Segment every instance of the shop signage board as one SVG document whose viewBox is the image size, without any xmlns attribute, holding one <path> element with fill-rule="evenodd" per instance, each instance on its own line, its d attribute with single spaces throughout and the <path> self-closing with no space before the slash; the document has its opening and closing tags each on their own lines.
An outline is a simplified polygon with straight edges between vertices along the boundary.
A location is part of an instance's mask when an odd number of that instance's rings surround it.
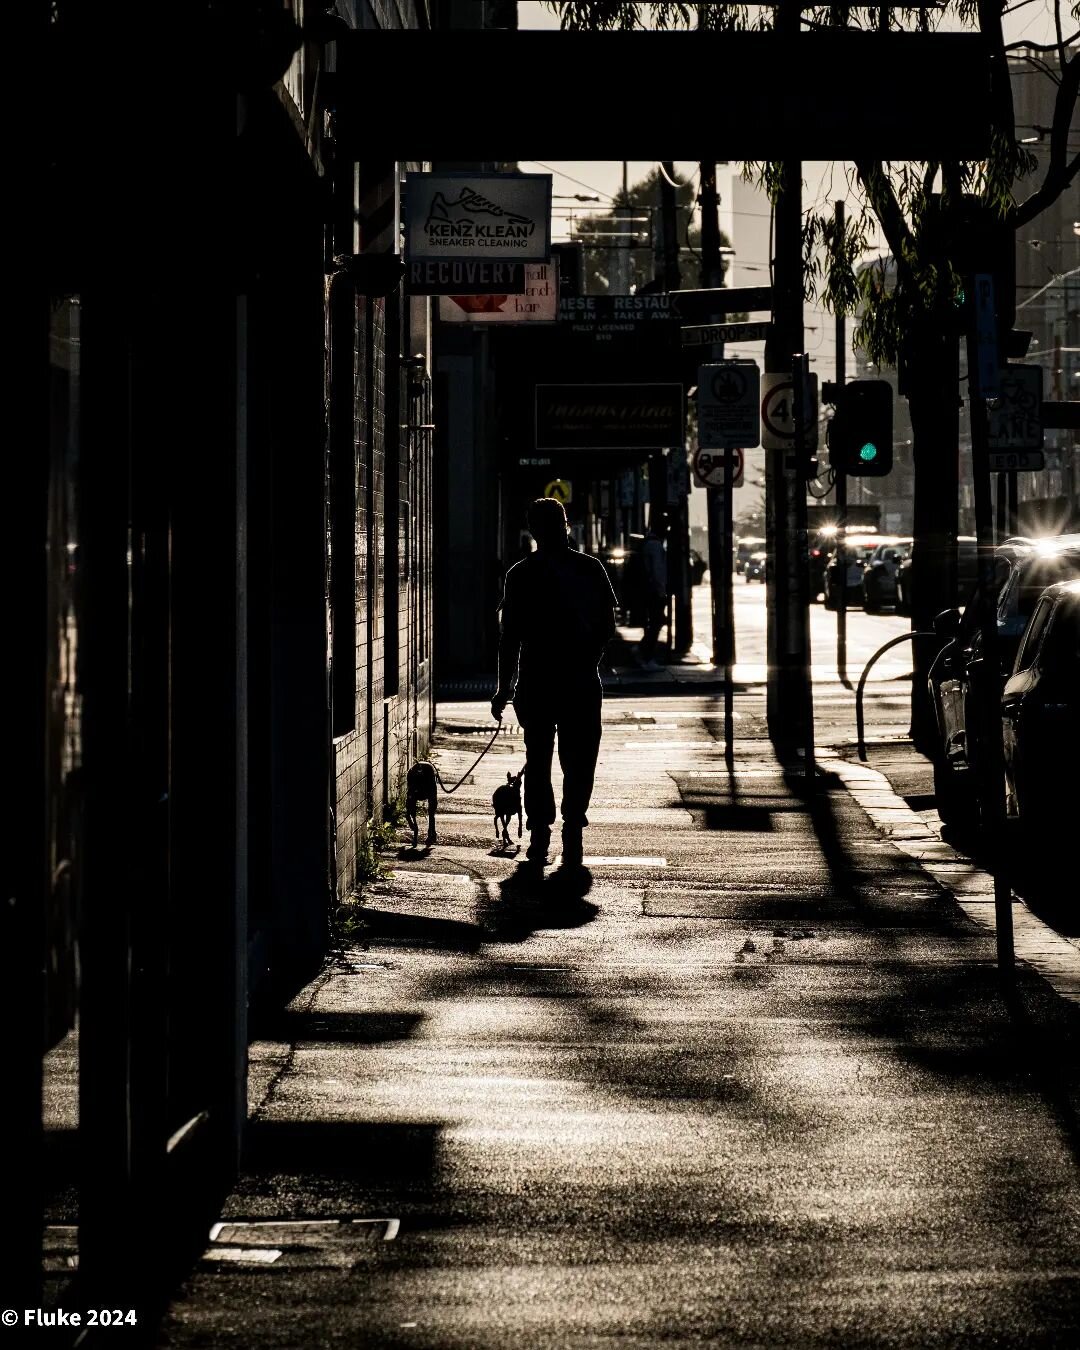
<svg viewBox="0 0 1080 1350">
<path fill-rule="evenodd" d="M 410 260 L 405 271 L 405 293 L 415 295 L 443 295 L 524 294 L 526 264 L 486 260 L 428 260 Z"/>
<path fill-rule="evenodd" d="M 522 293 L 440 295 L 438 316 L 444 323 L 493 324 L 555 324 L 558 310 L 558 267 L 549 261 L 542 264 L 523 264 L 524 281 Z"/>
<path fill-rule="evenodd" d="M 755 361 L 734 360 L 699 366 L 698 371 L 697 404 L 698 414 L 698 445 L 707 449 L 733 449 L 757 444 L 759 433 L 760 370 Z"/>
<path fill-rule="evenodd" d="M 685 429 L 683 387 L 677 383 L 612 383 L 608 384 L 537 384 L 535 395 L 536 450 L 659 450 L 684 441 Z"/>
<path fill-rule="evenodd" d="M 561 328 L 570 336 L 594 342 L 617 342 L 626 338 L 638 343 L 643 338 L 655 337 L 666 340 L 673 335 L 676 314 L 668 294 L 628 295 L 575 296 L 562 298 L 559 303 L 558 317 Z"/>
<path fill-rule="evenodd" d="M 429 260 L 473 260 L 545 263 L 551 255 L 551 174 L 456 172 L 406 174 L 406 262 Z"/>
</svg>

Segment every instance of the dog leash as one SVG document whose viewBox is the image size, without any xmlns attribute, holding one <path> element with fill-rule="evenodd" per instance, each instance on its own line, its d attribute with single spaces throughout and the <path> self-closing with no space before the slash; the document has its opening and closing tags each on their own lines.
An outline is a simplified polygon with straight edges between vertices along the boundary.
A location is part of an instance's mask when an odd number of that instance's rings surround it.
<svg viewBox="0 0 1080 1350">
<path fill-rule="evenodd" d="M 476 759 L 453 787 L 448 787 L 443 781 L 436 765 L 432 764 L 437 782 L 446 794 L 451 794 L 461 786 L 492 747 L 502 728 L 502 720 L 500 716 L 492 737 Z"/>
</svg>

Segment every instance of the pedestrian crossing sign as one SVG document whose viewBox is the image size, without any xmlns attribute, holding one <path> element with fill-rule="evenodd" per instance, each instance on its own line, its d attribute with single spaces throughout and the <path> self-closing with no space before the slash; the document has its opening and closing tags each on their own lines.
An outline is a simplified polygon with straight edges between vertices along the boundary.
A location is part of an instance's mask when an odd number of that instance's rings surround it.
<svg viewBox="0 0 1080 1350">
<path fill-rule="evenodd" d="M 572 486 L 569 480 L 556 479 L 546 485 L 543 495 L 547 498 L 553 498 L 561 502 L 564 506 L 570 503 L 572 499 Z"/>
</svg>

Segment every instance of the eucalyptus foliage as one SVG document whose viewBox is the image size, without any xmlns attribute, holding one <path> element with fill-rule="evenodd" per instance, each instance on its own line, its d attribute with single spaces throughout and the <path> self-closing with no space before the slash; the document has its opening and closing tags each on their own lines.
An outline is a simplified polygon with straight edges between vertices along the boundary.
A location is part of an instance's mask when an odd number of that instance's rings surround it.
<svg viewBox="0 0 1080 1350">
<path fill-rule="evenodd" d="M 818 298 L 832 311 L 859 315 L 853 341 L 878 365 L 896 365 L 905 336 L 948 320 L 956 311 L 960 287 L 947 222 L 976 219 L 983 230 L 1012 231 L 1033 219 L 1069 187 L 1080 168 L 1080 155 L 1069 155 L 1068 134 L 1080 87 L 1080 55 L 1075 44 L 1080 32 L 1065 31 L 1080 22 L 1080 0 L 1066 8 L 1054 0 L 1057 41 L 1044 50 L 1021 44 L 1023 56 L 1057 85 L 1048 165 L 1040 183 L 1032 182 L 1039 161 L 1017 138 L 1002 23 L 1005 0 L 952 0 L 939 8 L 913 6 L 890 9 L 889 22 L 898 30 L 932 31 L 947 16 L 959 19 L 964 27 L 981 32 L 995 60 L 991 95 L 993 128 L 989 156 L 979 161 L 888 162 L 869 159 L 853 161 L 849 185 L 859 205 L 839 231 L 832 215 L 810 212 L 803 219 L 806 298 Z M 776 8 L 673 0 L 639 3 L 628 0 L 547 0 L 564 29 L 629 30 L 646 28 L 773 29 L 776 21 Z M 804 28 L 875 27 L 880 24 L 881 6 L 818 5 L 802 10 Z M 762 185 L 774 203 L 781 187 L 778 163 L 745 163 L 743 176 Z M 891 259 L 863 266 L 878 227 L 888 243 Z"/>
</svg>

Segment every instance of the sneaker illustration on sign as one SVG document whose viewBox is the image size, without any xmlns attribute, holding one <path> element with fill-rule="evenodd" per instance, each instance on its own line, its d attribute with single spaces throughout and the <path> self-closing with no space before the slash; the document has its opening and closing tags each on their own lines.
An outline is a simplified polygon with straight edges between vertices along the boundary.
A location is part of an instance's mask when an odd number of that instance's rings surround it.
<svg viewBox="0 0 1080 1350">
<path fill-rule="evenodd" d="M 457 201 L 449 203 L 441 192 L 436 193 L 431 204 L 427 225 L 438 221 L 456 223 L 483 215 L 499 218 L 515 224 L 532 225 L 528 218 L 506 210 L 468 187 L 463 187 Z"/>
</svg>

